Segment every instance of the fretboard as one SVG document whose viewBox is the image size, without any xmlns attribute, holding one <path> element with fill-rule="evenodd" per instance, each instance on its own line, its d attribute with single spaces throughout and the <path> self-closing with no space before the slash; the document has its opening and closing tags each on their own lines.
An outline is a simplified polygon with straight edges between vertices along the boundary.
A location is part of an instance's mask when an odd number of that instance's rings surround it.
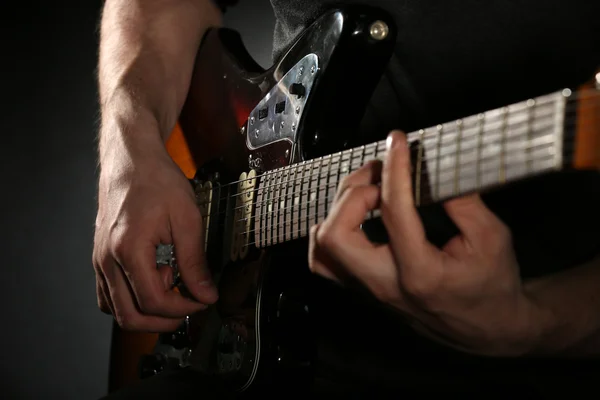
<svg viewBox="0 0 600 400">
<path fill-rule="evenodd" d="M 565 131 L 566 104 L 570 91 L 566 90 L 416 132 L 407 135 L 412 155 L 413 188 L 416 206 L 420 206 L 441 201 L 472 192 L 483 191 L 518 180 L 562 168 L 563 162 L 563 138 Z M 339 183 L 347 175 L 373 159 L 384 160 L 387 152 L 385 140 L 270 171 L 261 176 L 256 198 L 255 216 L 253 229 L 255 245 L 260 248 L 307 236 L 311 226 L 324 220 L 328 214 Z M 379 210 L 374 210 L 367 218 L 377 216 Z"/>
</svg>

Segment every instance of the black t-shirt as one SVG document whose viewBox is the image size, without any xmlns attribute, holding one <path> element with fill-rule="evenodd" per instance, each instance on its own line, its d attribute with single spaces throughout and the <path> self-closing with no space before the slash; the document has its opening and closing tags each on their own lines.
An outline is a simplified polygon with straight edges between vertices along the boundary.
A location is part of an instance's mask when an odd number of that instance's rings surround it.
<svg viewBox="0 0 600 400">
<path fill-rule="evenodd" d="M 591 78 L 600 66 L 600 2 L 588 0 L 439 0 L 318 1 L 308 0 L 271 0 L 277 21 L 274 36 L 274 59 L 278 57 L 310 23 L 329 8 L 348 3 L 366 3 L 384 8 L 394 16 L 398 27 L 397 47 L 366 112 L 362 126 L 366 143 L 381 139 L 392 129 L 399 128 L 409 132 L 495 108 L 567 87 L 575 87 Z M 600 254 L 600 174 L 591 172 L 570 174 L 562 173 L 526 182 L 485 195 L 484 199 L 494 212 L 511 227 L 516 251 L 524 276 L 529 277 L 571 267 Z M 343 368 L 359 370 L 366 381 L 406 382 L 416 378 L 407 374 L 418 361 L 422 377 L 423 369 L 433 375 L 441 355 L 457 362 L 468 360 L 469 369 L 455 369 L 446 363 L 442 374 L 429 382 L 436 384 L 447 378 L 446 388 L 461 380 L 474 388 L 478 379 L 488 382 L 491 375 L 500 386 L 505 375 L 517 380 L 521 373 L 551 363 L 508 365 L 503 368 L 490 370 L 485 362 L 436 348 L 405 331 L 377 330 L 385 325 L 379 321 L 386 316 L 366 312 L 352 298 L 323 295 L 322 302 L 323 330 L 341 328 L 341 335 L 332 335 L 325 349 L 350 349 L 352 354 L 336 361 Z M 431 241 L 441 244 L 457 231 L 440 206 L 420 210 Z M 374 353 L 388 355 L 369 365 Z M 358 329 L 365 324 L 369 329 Z"/>
</svg>

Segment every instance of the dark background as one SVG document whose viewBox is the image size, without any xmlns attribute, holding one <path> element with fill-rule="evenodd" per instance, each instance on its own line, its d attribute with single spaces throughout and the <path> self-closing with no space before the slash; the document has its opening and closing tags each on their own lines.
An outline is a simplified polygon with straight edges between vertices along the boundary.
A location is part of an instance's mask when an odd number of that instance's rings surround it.
<svg viewBox="0 0 600 400">
<path fill-rule="evenodd" d="M 106 392 L 111 328 L 111 318 L 101 313 L 96 304 L 94 273 L 91 258 L 95 214 L 96 166 L 95 141 L 98 114 L 95 75 L 98 36 L 97 29 L 102 2 L 98 0 L 73 2 L 4 2 L 0 9 L 0 33 L 2 48 L 0 55 L 0 95 L 2 102 L 0 125 L 3 140 L 0 146 L 1 179 L 0 256 L 2 267 L 0 295 L 0 341 L 2 348 L 0 359 L 0 398 L 93 399 Z M 249 50 L 264 67 L 270 64 L 272 33 L 274 21 L 268 0 L 252 0 L 230 9 L 224 22 L 240 32 Z"/>
</svg>

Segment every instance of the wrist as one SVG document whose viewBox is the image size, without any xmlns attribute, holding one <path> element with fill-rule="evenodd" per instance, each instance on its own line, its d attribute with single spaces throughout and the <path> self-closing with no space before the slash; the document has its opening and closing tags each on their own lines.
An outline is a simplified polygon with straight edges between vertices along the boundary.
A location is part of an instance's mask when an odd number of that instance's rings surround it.
<svg viewBox="0 0 600 400">
<path fill-rule="evenodd" d="M 142 108 L 133 110 L 129 107 L 118 108 L 114 107 L 110 110 L 103 112 L 98 146 L 100 168 L 104 170 L 109 164 L 127 162 L 140 158 L 156 157 L 161 154 L 166 154 L 166 149 L 160 131 L 158 122 L 153 114 Z"/>
</svg>

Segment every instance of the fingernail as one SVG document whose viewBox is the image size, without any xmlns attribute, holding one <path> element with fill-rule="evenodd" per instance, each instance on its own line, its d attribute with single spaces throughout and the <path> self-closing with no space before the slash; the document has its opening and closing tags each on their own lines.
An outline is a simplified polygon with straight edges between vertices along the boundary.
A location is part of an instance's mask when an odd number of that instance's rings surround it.
<svg viewBox="0 0 600 400">
<path fill-rule="evenodd" d="M 386 142 L 386 146 L 387 150 L 396 149 L 400 149 L 401 147 L 404 149 L 409 149 L 410 145 L 409 144 L 406 140 L 402 140 L 402 134 L 404 134 L 400 131 L 392 131 L 388 136 Z"/>
<path fill-rule="evenodd" d="M 389 150 L 393 148 L 397 148 L 400 144 L 402 142 L 398 137 L 399 132 L 397 131 L 392 131 L 388 136 L 386 142 L 386 148 Z"/>
<path fill-rule="evenodd" d="M 394 137 L 393 133 L 389 133 L 386 140 L 386 149 L 389 150 L 394 146 L 396 141 L 395 142 Z"/>
</svg>

